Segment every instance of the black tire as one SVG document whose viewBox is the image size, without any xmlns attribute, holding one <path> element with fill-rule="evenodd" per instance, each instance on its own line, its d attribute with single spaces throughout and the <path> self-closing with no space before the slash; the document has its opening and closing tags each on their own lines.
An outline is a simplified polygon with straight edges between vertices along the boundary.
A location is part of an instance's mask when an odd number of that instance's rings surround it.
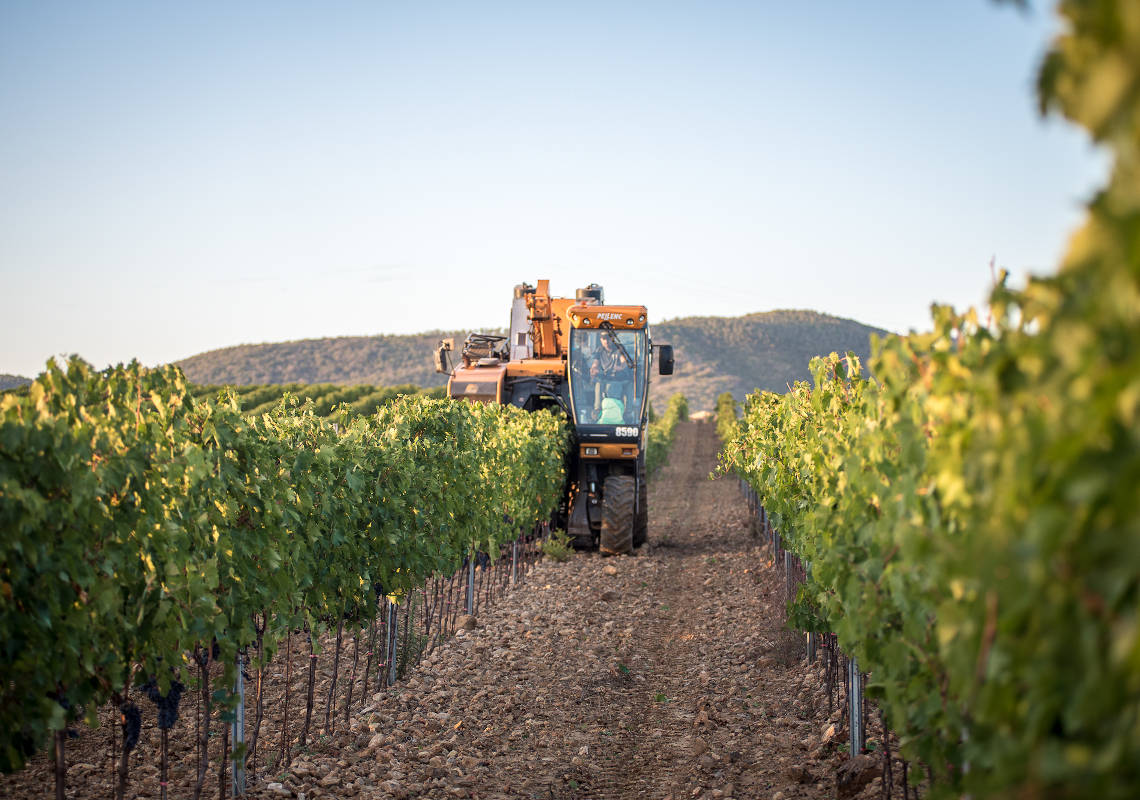
<svg viewBox="0 0 1140 800">
<path fill-rule="evenodd" d="M 647 541 L 648 526 L 647 483 L 646 469 L 643 456 L 638 463 L 638 500 L 635 524 L 633 532 L 632 543 L 634 548 L 638 548 Z"/>
<path fill-rule="evenodd" d="M 604 554 L 617 555 L 630 554 L 633 549 L 634 503 L 636 488 L 633 476 L 623 475 L 613 475 L 606 477 L 603 486 L 603 513 L 599 549 Z"/>
</svg>

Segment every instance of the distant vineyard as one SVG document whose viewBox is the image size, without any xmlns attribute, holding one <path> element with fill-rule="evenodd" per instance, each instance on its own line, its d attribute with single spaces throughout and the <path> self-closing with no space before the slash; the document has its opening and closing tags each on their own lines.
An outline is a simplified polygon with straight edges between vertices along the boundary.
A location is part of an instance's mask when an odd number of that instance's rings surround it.
<svg viewBox="0 0 1140 800">
<path fill-rule="evenodd" d="M 11 771 L 77 719 L 94 721 L 97 708 L 133 686 L 145 688 L 162 707 L 210 649 L 228 665 L 225 686 L 232 686 L 235 652 L 256 639 L 269 655 L 287 631 L 366 626 L 383 596 L 401 597 L 436 573 L 450 575 L 467 556 L 499 553 L 501 545 L 550 516 L 564 483 L 565 420 L 545 412 L 527 414 L 512 407 L 448 402 L 420 396 L 392 399 L 399 389 L 340 388 L 317 395 L 313 405 L 279 401 L 284 387 L 250 388 L 241 407 L 229 393 L 188 386 L 177 368 L 118 367 L 101 373 L 75 359 L 63 369 L 53 365 L 25 391 L 0 397 L 0 662 L 0 769 Z M 342 402 L 380 408 L 371 415 L 344 413 L 335 425 L 317 414 Z M 224 690 L 216 700 L 232 705 Z M 123 706 L 124 719 L 138 714 Z"/>
<path fill-rule="evenodd" d="M 312 384 L 291 383 L 282 385 L 256 385 L 242 386 L 206 385 L 191 385 L 189 391 L 194 398 L 211 398 L 227 388 L 234 393 L 242 413 L 248 415 L 259 415 L 268 412 L 277 406 L 286 394 L 294 396 L 303 402 L 311 400 L 313 404 L 313 413 L 320 418 L 330 418 L 337 414 L 342 405 L 347 405 L 353 414 L 369 415 L 401 396 L 416 396 L 441 399 L 445 394 L 444 387 L 424 388 L 411 384 L 391 386 L 379 386 L 367 385 L 345 386 L 330 383 Z"/>
<path fill-rule="evenodd" d="M 307 384 L 303 383 L 265 384 L 235 386 L 223 384 L 188 384 L 188 393 L 196 399 L 214 399 L 223 391 L 232 392 L 242 413 L 248 415 L 264 414 L 275 408 L 286 395 L 291 395 L 303 403 L 309 400 L 313 402 L 313 413 L 318 417 L 329 419 L 342 413 L 341 405 L 347 405 L 350 414 L 369 415 L 401 396 L 413 396 L 439 399 L 445 397 L 445 387 L 426 388 L 411 384 L 384 386 L 365 384 L 349 386 L 330 383 Z M 29 390 L 29 381 L 2 388 L 4 393 L 19 397 L 26 396 Z"/>
<path fill-rule="evenodd" d="M 648 428 L 648 436 L 646 456 L 647 473 L 652 474 L 667 462 L 672 445 L 676 425 L 689 419 L 688 399 L 682 394 L 675 394 L 670 398 L 665 412 L 661 418 L 656 418 L 653 407 L 650 405 L 650 424 Z"/>
</svg>

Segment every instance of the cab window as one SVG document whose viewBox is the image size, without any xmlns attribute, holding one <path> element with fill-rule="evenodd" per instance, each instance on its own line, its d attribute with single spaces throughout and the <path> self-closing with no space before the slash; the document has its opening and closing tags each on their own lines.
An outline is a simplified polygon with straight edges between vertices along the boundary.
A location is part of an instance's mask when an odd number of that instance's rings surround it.
<svg viewBox="0 0 1140 800">
<path fill-rule="evenodd" d="M 647 338 L 644 330 L 588 329 L 575 328 L 571 333 L 570 362 L 571 400 L 576 421 L 581 424 L 637 425 L 641 419 L 645 392 L 647 361 Z"/>
</svg>

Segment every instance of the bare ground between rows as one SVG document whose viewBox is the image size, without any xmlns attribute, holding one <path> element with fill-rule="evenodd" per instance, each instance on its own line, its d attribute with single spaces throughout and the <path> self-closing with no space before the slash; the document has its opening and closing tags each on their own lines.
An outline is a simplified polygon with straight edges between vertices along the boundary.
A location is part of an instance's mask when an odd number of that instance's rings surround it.
<svg viewBox="0 0 1140 800">
<path fill-rule="evenodd" d="M 428 659 L 410 680 L 393 690 L 378 708 L 361 718 L 359 749 L 299 764 L 304 776 L 285 783 L 284 790 L 312 796 L 526 798 L 833 797 L 835 751 L 820 742 L 827 706 L 818 673 L 800 665 L 798 639 L 782 629 L 783 582 L 751 531 L 747 509 L 734 479 L 709 480 L 719 446 L 712 425 L 692 423 L 679 426 L 670 463 L 653 481 L 650 492 L 650 543 L 633 557 L 607 558 L 582 553 L 563 564 L 541 563 L 522 586 L 480 617 L 478 629 L 463 634 Z"/>
<path fill-rule="evenodd" d="M 670 463 L 651 481 L 649 543 L 634 556 L 611 558 L 579 553 L 567 562 L 538 564 L 523 583 L 481 614 L 476 630 L 459 632 L 394 688 L 376 692 L 329 737 L 319 737 L 286 770 L 261 768 L 250 793 L 255 797 L 673 798 L 810 798 L 835 796 L 836 742 L 825 735 L 829 710 L 820 670 L 804 668 L 797 637 L 783 630 L 783 579 L 751 531 L 747 507 L 732 477 L 709 481 L 719 444 L 710 423 L 679 424 Z M 43 765 L 0 780 L 0 794 L 32 797 L 51 793 L 50 772 Z M 72 797 L 108 797 L 110 781 L 85 781 L 73 771 Z M 132 784 L 132 796 L 154 796 L 153 781 Z M 87 764 L 91 778 L 106 774 L 108 764 Z M 217 797 L 217 778 L 212 774 L 205 797 Z M 267 725 L 280 725 L 280 715 L 267 707 Z M 136 768 L 145 775 L 152 770 L 144 757 Z M 877 781 L 861 792 L 869 798 L 877 793 Z"/>
</svg>

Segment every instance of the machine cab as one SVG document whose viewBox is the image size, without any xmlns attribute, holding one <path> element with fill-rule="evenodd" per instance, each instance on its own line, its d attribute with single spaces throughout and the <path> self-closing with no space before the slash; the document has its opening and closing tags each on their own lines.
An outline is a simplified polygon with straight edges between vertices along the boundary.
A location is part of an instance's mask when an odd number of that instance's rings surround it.
<svg viewBox="0 0 1140 800">
<path fill-rule="evenodd" d="M 650 356 L 645 307 L 577 305 L 569 308 L 566 313 L 571 325 L 568 354 L 570 397 L 574 421 L 583 439 L 637 440 L 646 411 Z"/>
</svg>

